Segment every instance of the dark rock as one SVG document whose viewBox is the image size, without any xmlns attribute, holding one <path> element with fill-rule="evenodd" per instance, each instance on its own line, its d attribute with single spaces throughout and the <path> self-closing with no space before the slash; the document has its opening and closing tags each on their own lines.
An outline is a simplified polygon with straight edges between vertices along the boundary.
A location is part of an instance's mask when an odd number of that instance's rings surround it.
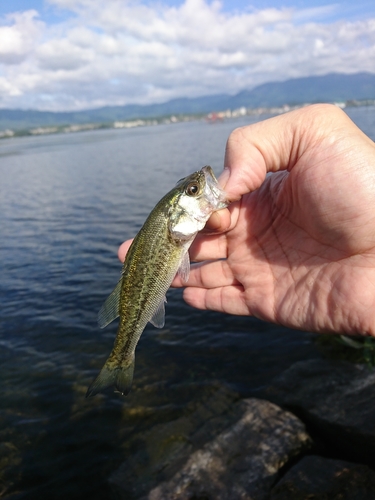
<svg viewBox="0 0 375 500">
<path fill-rule="evenodd" d="M 149 430 L 134 435 L 130 441 L 126 443 L 124 450 L 128 458 L 110 478 L 110 484 L 120 498 L 131 498 L 138 499 L 160 483 L 173 476 L 183 465 L 192 453 L 240 418 L 243 412 L 242 406 L 238 405 L 238 395 L 225 387 L 215 384 L 199 391 L 199 396 L 180 409 L 181 416 L 176 419 L 152 426 Z"/>
<path fill-rule="evenodd" d="M 316 456 L 307 456 L 290 469 L 282 479 L 271 491 L 270 500 L 373 500 L 375 497 L 375 472 L 367 466 L 339 460 L 334 460 Z"/>
<path fill-rule="evenodd" d="M 174 450 L 170 456 L 170 462 L 177 458 L 180 467 L 143 495 L 133 490 L 134 498 L 141 498 L 151 500 L 191 500 L 192 498 L 210 500 L 259 500 L 267 498 L 270 489 L 281 468 L 292 458 L 305 451 L 310 447 L 311 441 L 301 421 L 293 415 L 282 410 L 270 402 L 254 399 L 249 399 L 236 403 L 237 420 L 219 433 L 206 432 L 206 443 L 200 448 L 186 455 L 187 447 L 182 455 Z M 121 498 L 129 498 L 129 493 L 126 489 L 128 481 L 123 482 L 125 470 L 121 468 L 110 480 L 117 485 L 117 492 L 121 494 Z M 209 422 L 206 422 L 206 429 L 209 430 Z M 168 462 L 164 456 L 164 465 Z"/>
<path fill-rule="evenodd" d="M 328 443 L 341 453 L 357 461 L 374 462 L 375 450 L 375 370 L 361 365 L 354 365 L 343 361 L 312 360 L 296 363 L 273 382 L 266 392 L 267 398 L 292 411 L 302 419 L 311 428 L 312 432 L 319 434 Z"/>
</svg>

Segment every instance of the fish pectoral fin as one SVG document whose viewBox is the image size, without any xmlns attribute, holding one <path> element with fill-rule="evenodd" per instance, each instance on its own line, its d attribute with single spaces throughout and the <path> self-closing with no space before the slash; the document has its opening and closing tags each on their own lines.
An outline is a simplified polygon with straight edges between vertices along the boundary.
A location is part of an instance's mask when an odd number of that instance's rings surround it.
<svg viewBox="0 0 375 500">
<path fill-rule="evenodd" d="M 100 328 L 104 328 L 119 316 L 120 299 L 122 279 L 121 278 L 113 291 L 108 297 L 102 306 L 98 314 L 98 324 Z"/>
<path fill-rule="evenodd" d="M 161 328 L 164 326 L 165 322 L 165 304 L 167 301 L 166 297 L 164 297 L 150 320 L 150 323 L 157 328 Z"/>
<path fill-rule="evenodd" d="M 181 278 L 184 283 L 188 282 L 190 271 L 190 260 L 188 251 L 186 251 L 183 256 L 179 267 L 177 272 L 178 274 Z"/>
</svg>

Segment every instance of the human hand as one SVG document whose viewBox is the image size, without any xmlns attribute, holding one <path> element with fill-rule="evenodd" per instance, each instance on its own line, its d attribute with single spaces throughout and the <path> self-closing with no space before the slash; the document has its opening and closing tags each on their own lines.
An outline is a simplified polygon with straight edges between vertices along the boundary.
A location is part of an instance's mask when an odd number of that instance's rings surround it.
<svg viewBox="0 0 375 500">
<path fill-rule="evenodd" d="M 334 332 L 352 334 L 375 334 L 375 145 L 339 108 L 329 105 L 314 105 L 235 130 L 230 136 L 227 145 L 224 171 L 219 180 L 231 199 L 237 200 L 226 209 L 214 214 L 210 222 L 217 232 L 213 235 L 199 233 L 190 250 L 191 260 L 200 263 L 192 265 L 190 277 L 184 292 L 185 301 L 194 307 L 241 315 L 249 315 L 294 328 L 318 332 Z M 184 286 L 177 277 L 173 286 Z M 123 256 L 126 245 L 118 253 Z M 266 177 L 267 172 L 275 173 Z"/>
</svg>

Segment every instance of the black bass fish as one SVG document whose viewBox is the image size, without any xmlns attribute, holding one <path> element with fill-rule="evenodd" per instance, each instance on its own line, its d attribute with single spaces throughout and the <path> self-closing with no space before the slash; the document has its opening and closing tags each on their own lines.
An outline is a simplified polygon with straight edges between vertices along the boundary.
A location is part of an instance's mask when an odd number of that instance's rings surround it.
<svg viewBox="0 0 375 500">
<path fill-rule="evenodd" d="M 152 211 L 132 243 L 125 258 L 120 281 L 103 305 L 98 315 L 99 326 L 103 328 L 119 316 L 120 320 L 114 346 L 112 351 L 98 376 L 90 386 L 85 397 L 92 396 L 111 386 L 123 395 L 127 395 L 131 387 L 134 369 L 135 348 L 148 321 L 158 328 L 164 327 L 166 293 L 177 272 L 186 283 L 191 269 L 188 250 L 198 231 L 202 229 L 210 216 L 214 211 L 224 208 L 228 205 L 225 193 L 220 187 L 210 166 L 205 166 L 200 170 L 180 180 L 174 188 L 162 198 Z"/>
</svg>

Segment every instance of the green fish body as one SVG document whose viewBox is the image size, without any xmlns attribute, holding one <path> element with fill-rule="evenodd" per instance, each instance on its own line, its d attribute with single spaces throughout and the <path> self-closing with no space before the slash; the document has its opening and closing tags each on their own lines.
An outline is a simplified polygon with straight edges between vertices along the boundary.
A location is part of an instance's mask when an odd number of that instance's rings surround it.
<svg viewBox="0 0 375 500">
<path fill-rule="evenodd" d="M 166 292 L 178 272 L 185 283 L 188 279 L 190 268 L 188 250 L 198 231 L 202 229 L 212 212 L 228 206 L 225 194 L 218 184 L 211 167 L 207 166 L 178 182 L 176 186 L 162 198 L 152 211 L 131 245 L 125 259 L 120 280 L 114 290 L 105 302 L 99 312 L 98 319 L 99 326 L 103 328 L 119 316 L 120 320 L 113 349 L 101 371 L 87 391 L 86 397 L 92 396 L 111 386 L 125 396 L 130 392 L 134 369 L 135 348 L 148 321 L 158 328 L 164 327 Z"/>
</svg>

